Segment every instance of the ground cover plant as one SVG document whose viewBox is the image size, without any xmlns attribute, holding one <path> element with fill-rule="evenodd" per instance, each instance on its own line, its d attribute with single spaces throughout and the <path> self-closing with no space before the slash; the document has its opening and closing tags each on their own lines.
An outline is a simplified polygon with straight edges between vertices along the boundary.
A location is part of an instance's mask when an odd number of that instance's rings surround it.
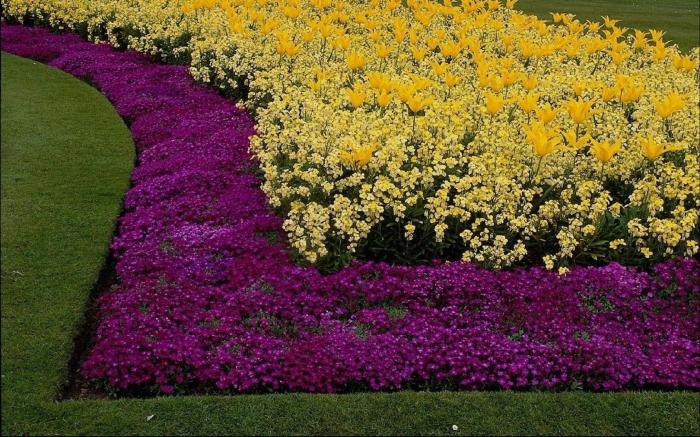
<svg viewBox="0 0 700 437">
<path fill-rule="evenodd" d="M 221 434 L 377 434 L 400 435 L 431 434 L 627 434 L 698 434 L 697 394 L 685 392 L 635 392 L 596 394 L 584 392 L 548 393 L 478 392 L 435 392 L 361 393 L 345 395 L 311 395 L 307 394 L 161 397 L 146 399 L 54 401 L 63 383 L 72 337 L 94 274 L 99 268 L 122 190 L 127 188 L 127 175 L 133 159 L 126 129 L 104 99 L 77 80 L 33 62 L 2 53 L 2 260 L 2 433 L 8 435 L 71 435 L 162 434 L 166 435 Z M 48 140 L 39 147 L 38 137 Z"/>
<path fill-rule="evenodd" d="M 131 121 L 141 158 L 114 246 L 121 284 L 101 299 L 97 342 L 83 369 L 88 378 L 103 378 L 116 388 L 155 388 L 165 393 L 196 387 L 241 391 L 278 389 L 320 391 L 413 387 L 468 388 L 582 387 L 597 389 L 640 387 L 697 387 L 697 339 L 692 328 L 697 324 L 698 262 L 684 258 L 656 266 L 654 275 L 613 264 L 603 267 L 575 267 L 566 277 L 540 269 L 492 272 L 463 262 L 411 268 L 358 262 L 333 275 L 321 276 L 316 269 L 293 265 L 283 244 L 273 242 L 281 221 L 269 213 L 249 167 L 246 138 L 252 131 L 252 122 L 229 101 L 210 91 L 192 86 L 183 67 L 149 65 L 139 54 L 117 55 L 106 48 L 68 39 L 60 44 L 39 30 L 29 42 L 21 29 L 8 28 L 2 43 L 15 52 L 40 58 L 90 80 L 111 97 L 122 116 Z"/>
</svg>

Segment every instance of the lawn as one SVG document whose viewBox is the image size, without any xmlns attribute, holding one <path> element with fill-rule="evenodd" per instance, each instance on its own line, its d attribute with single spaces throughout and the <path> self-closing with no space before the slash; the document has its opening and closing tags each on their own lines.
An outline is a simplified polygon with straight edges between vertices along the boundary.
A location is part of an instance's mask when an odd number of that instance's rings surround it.
<svg viewBox="0 0 700 437">
<path fill-rule="evenodd" d="M 336 395 L 284 394 L 232 396 L 194 396 L 142 399 L 54 401 L 65 379 L 75 333 L 81 323 L 85 303 L 102 267 L 134 159 L 130 133 L 106 99 L 89 86 L 55 69 L 2 53 L 2 392 L 3 434 L 467 434 L 698 434 L 698 394 L 685 392 L 595 393 L 581 392 L 552 393 L 538 392 L 412 392 Z M 586 18 L 584 7 L 568 2 L 520 1 L 523 9 L 547 3 L 537 12 L 571 10 Z M 644 21 L 633 21 L 633 8 L 607 1 L 607 7 L 590 7 L 589 11 L 604 10 L 606 14 L 629 19 L 625 24 L 645 27 Z M 669 38 L 692 41 L 692 27 L 674 37 L 669 26 Z M 682 14 L 686 24 L 697 19 L 697 5 L 694 14 Z M 663 6 L 676 5 L 675 11 L 692 2 L 665 2 Z M 648 26 L 665 27 L 662 20 Z M 633 2 L 651 7 L 654 2 Z"/>
<path fill-rule="evenodd" d="M 682 49 L 687 50 L 700 45 L 700 29 L 699 22 L 700 4 L 693 0 L 614 0 L 591 0 L 581 1 L 559 0 L 520 0 L 517 4 L 517 8 L 529 13 L 533 13 L 542 18 L 551 18 L 550 12 L 568 12 L 576 14 L 581 21 L 601 21 L 601 16 L 607 15 L 615 19 L 622 20 L 620 25 L 625 27 L 643 29 L 658 29 L 666 32 L 665 39 L 678 44 Z"/>
</svg>

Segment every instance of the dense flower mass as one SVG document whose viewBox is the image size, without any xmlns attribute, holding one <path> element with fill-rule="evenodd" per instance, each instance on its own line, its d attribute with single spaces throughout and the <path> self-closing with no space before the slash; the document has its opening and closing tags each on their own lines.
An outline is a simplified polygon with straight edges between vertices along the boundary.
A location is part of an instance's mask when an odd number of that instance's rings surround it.
<svg viewBox="0 0 700 437">
<path fill-rule="evenodd" d="M 571 15 L 554 13 L 548 22 L 512 9 L 518 0 L 461 1 L 197 0 L 123 2 L 119 0 L 2 0 L 6 16 L 39 20 L 190 65 L 193 76 L 230 90 L 249 89 L 248 107 L 256 111 L 258 127 L 252 146 L 264 173 L 264 189 L 272 205 L 280 210 L 290 243 L 306 261 L 337 267 L 356 257 L 411 262 L 440 258 L 461 259 L 492 267 L 539 263 L 551 268 L 616 260 L 625 264 L 645 265 L 677 255 L 698 254 L 700 173 L 698 144 L 700 140 L 697 51 L 686 55 L 664 41 L 662 31 L 631 31 L 607 16 L 602 22 L 581 22 Z"/>
<path fill-rule="evenodd" d="M 138 163 L 113 246 L 120 283 L 99 299 L 99 323 L 93 348 L 82 368 L 84 375 L 123 390 L 147 388 L 169 393 L 191 389 L 245 392 L 280 390 L 328 392 L 364 389 L 381 390 L 404 388 L 581 388 L 604 390 L 631 388 L 700 388 L 700 262 L 690 258 L 665 261 L 648 273 L 614 263 L 601 267 L 573 267 L 567 276 L 537 267 L 494 272 L 463 261 L 410 267 L 358 261 L 331 275 L 321 275 L 316 268 L 295 265 L 286 251 L 281 219 L 268 210 L 248 153 L 248 138 L 253 132 L 253 122 L 242 110 L 216 92 L 193 83 L 185 67 L 153 64 L 147 56 L 130 51 L 118 53 L 104 44 L 90 44 L 71 34 L 53 34 L 45 29 L 2 25 L 2 50 L 43 61 L 89 81 L 105 93 L 129 124 L 138 149 Z M 360 152 L 352 158 L 361 163 L 366 157 Z"/>
</svg>

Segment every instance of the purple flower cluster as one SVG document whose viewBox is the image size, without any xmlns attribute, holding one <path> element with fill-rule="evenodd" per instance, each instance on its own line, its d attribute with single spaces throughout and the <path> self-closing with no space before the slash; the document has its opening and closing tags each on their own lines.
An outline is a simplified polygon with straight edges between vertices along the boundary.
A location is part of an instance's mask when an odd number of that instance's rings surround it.
<svg viewBox="0 0 700 437">
<path fill-rule="evenodd" d="M 489 271 L 467 263 L 437 263 L 426 266 L 399 266 L 359 261 L 332 275 L 322 276 L 314 268 L 295 266 L 287 252 L 279 218 L 268 210 L 247 149 L 255 125 L 245 112 L 212 90 L 193 83 L 185 67 L 153 64 L 146 56 L 133 52 L 117 52 L 104 45 L 90 44 L 71 34 L 53 34 L 44 29 L 3 25 L 3 50 L 38 59 L 91 82 L 106 94 L 131 127 L 139 158 L 113 247 L 120 283 L 99 298 L 99 322 L 94 346 L 82 368 L 83 375 L 125 390 L 154 386 L 169 394 L 178 387 L 213 388 L 234 392 L 285 391 L 333 392 L 364 389 L 383 390 L 406 388 L 504 389 L 581 387 L 596 390 L 635 388 L 700 388 L 700 261 L 682 258 L 659 264 L 652 274 L 614 264 L 601 267 L 577 267 L 564 277 L 537 267 L 512 271 Z"/>
</svg>

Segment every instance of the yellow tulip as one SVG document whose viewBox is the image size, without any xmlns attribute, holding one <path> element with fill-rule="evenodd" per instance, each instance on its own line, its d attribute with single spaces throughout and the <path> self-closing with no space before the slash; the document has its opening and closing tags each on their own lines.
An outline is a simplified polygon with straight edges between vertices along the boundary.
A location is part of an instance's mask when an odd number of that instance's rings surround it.
<svg viewBox="0 0 700 437">
<path fill-rule="evenodd" d="M 384 108 L 389 105 L 390 101 L 391 103 L 392 96 L 386 89 L 382 89 L 377 96 L 377 102 L 380 107 Z"/>
<path fill-rule="evenodd" d="M 502 76 L 501 79 L 505 87 L 506 86 L 510 86 L 516 83 L 520 80 L 521 76 L 521 73 L 516 71 L 507 70 L 502 72 Z"/>
<path fill-rule="evenodd" d="M 591 139 L 590 135 L 586 134 L 579 138 L 578 138 L 575 130 L 571 129 L 564 133 L 563 135 L 566 142 L 570 150 L 574 151 L 574 152 L 579 150 L 586 146 Z"/>
<path fill-rule="evenodd" d="M 663 61 L 666 57 L 667 51 L 666 47 L 662 45 L 657 45 L 654 50 L 653 59 L 654 61 L 659 62 Z"/>
<path fill-rule="evenodd" d="M 406 103 L 413 114 L 415 114 L 424 109 L 432 103 L 433 99 L 434 98 L 430 97 L 422 98 L 414 95 L 409 97 L 406 102 Z"/>
<path fill-rule="evenodd" d="M 682 109 L 685 105 L 683 97 L 679 94 L 674 92 L 666 96 L 662 100 L 658 100 L 654 102 L 655 108 L 658 114 L 664 119 L 668 118 L 674 113 Z"/>
<path fill-rule="evenodd" d="M 432 69 L 436 76 L 440 77 L 446 73 L 449 66 L 449 64 L 447 63 L 440 63 L 435 61 L 431 61 L 430 64 Z"/>
<path fill-rule="evenodd" d="M 624 104 L 632 103 L 636 101 L 640 98 L 644 91 L 644 85 L 637 86 L 627 87 L 623 89 L 621 95 L 620 99 Z"/>
<path fill-rule="evenodd" d="M 378 58 L 383 59 L 389 57 L 391 53 L 391 49 L 384 44 L 379 44 L 375 45 L 375 51 L 377 55 Z"/>
<path fill-rule="evenodd" d="M 548 104 L 536 109 L 536 114 L 539 121 L 544 125 L 546 125 L 553 121 L 559 111 L 559 108 L 553 108 Z"/>
<path fill-rule="evenodd" d="M 696 67 L 698 61 L 691 56 L 693 55 L 688 55 L 684 56 L 680 55 L 675 55 L 672 59 L 673 64 L 676 69 L 683 71 L 693 71 Z"/>
<path fill-rule="evenodd" d="M 615 27 L 618 22 L 619 24 L 619 20 L 614 20 L 607 16 L 605 16 L 601 18 L 603 18 L 605 26 L 611 29 Z"/>
<path fill-rule="evenodd" d="M 534 154 L 541 158 L 557 150 L 559 145 L 560 141 L 555 131 L 546 129 L 542 124 L 533 124 L 530 128 L 526 128 L 525 131 L 528 141 L 532 144 Z"/>
<path fill-rule="evenodd" d="M 592 100 L 588 101 L 580 98 L 577 100 L 570 100 L 565 103 L 568 110 L 569 114 L 573 121 L 577 124 L 581 124 L 585 122 L 591 114 L 591 109 L 594 103 Z"/>
<path fill-rule="evenodd" d="M 363 54 L 357 52 L 353 52 L 348 55 L 346 59 L 348 67 L 352 70 L 360 69 L 365 66 L 368 62 L 366 58 Z"/>
<path fill-rule="evenodd" d="M 639 136 L 639 141 L 641 149 L 642 154 L 648 159 L 652 161 L 663 155 L 665 153 L 673 151 L 681 150 L 682 147 L 671 145 L 665 145 L 657 142 L 652 135 L 648 135 L 647 138 Z"/>
<path fill-rule="evenodd" d="M 496 94 L 486 93 L 485 95 L 486 105 L 486 109 L 489 114 L 493 115 L 499 112 L 505 103 L 505 101 L 503 97 L 495 95 Z"/>
<path fill-rule="evenodd" d="M 540 95 L 536 94 L 528 93 L 525 97 L 518 99 L 518 104 L 526 113 L 533 112 L 537 109 L 539 96 Z"/>
<path fill-rule="evenodd" d="M 621 90 L 618 86 L 614 86 L 612 87 L 606 87 L 602 89 L 601 96 L 603 101 L 607 103 L 611 101 L 617 97 L 621 94 Z"/>
<path fill-rule="evenodd" d="M 354 149 L 350 151 L 345 151 L 341 152 L 341 159 L 348 164 L 355 166 L 360 167 L 367 165 L 371 159 L 373 154 L 377 148 L 373 143 L 369 145 L 360 147 Z"/>
<path fill-rule="evenodd" d="M 413 47 L 411 47 L 411 51 L 413 56 L 416 61 L 421 62 L 425 57 L 427 53 L 427 49 L 423 48 Z"/>
<path fill-rule="evenodd" d="M 619 65 L 632 56 L 629 52 L 624 52 L 612 51 L 610 54 L 612 61 L 614 65 Z"/>
<path fill-rule="evenodd" d="M 665 34 L 665 32 L 652 29 L 649 32 L 651 36 L 653 42 L 658 45 L 663 44 L 663 37 Z"/>
<path fill-rule="evenodd" d="M 347 97 L 353 108 L 357 108 L 361 106 L 365 102 L 366 98 L 366 93 L 362 87 L 356 84 L 355 87 L 351 89 L 346 89 Z"/>
<path fill-rule="evenodd" d="M 457 85 L 461 80 L 460 76 L 455 75 L 450 72 L 447 72 L 444 77 L 445 84 L 450 88 L 451 88 Z"/>
<path fill-rule="evenodd" d="M 460 54 L 461 48 L 459 44 L 452 42 L 447 42 L 449 43 L 440 44 L 441 55 L 446 58 L 452 58 L 456 57 Z"/>
<path fill-rule="evenodd" d="M 523 80 L 522 84 L 525 89 L 529 91 L 533 90 L 537 85 L 538 79 L 536 75 L 530 75 L 532 76 L 528 76 Z"/>
<path fill-rule="evenodd" d="M 591 140 L 591 151 L 596 158 L 602 162 L 605 163 L 611 160 L 615 154 L 621 150 L 621 142 L 617 141 L 612 144 L 607 140 L 600 142 L 595 140 Z"/>
<path fill-rule="evenodd" d="M 645 32 L 640 30 L 636 30 L 635 33 L 633 47 L 639 49 L 645 49 L 648 45 L 648 41 L 646 38 L 646 34 Z"/>
</svg>

